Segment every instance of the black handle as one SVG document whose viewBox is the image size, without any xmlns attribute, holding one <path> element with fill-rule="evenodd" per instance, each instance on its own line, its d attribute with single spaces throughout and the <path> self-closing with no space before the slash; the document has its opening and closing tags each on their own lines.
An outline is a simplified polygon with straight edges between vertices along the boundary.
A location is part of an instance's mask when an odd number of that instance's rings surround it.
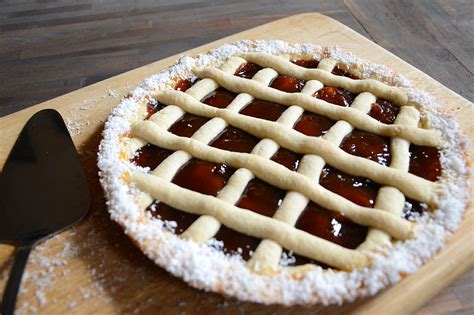
<svg viewBox="0 0 474 315">
<path fill-rule="evenodd" d="M 23 246 L 17 248 L 15 255 L 14 264 L 11 271 L 3 296 L 1 310 L 1 315 L 11 315 L 14 313 L 17 296 L 23 274 L 24 269 L 26 265 L 29 255 L 33 246 L 33 244 L 29 245 Z"/>
</svg>

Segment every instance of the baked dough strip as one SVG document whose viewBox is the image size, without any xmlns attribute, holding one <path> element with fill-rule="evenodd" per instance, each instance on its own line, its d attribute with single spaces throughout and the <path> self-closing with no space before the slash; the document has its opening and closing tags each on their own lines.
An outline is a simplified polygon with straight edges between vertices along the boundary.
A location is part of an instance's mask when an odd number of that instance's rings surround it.
<svg viewBox="0 0 474 315">
<path fill-rule="evenodd" d="M 221 225 L 213 216 L 202 215 L 180 236 L 184 238 L 191 238 L 199 243 L 203 243 L 216 234 Z M 253 178 L 253 174 L 249 171 L 245 169 L 239 169 L 235 173 L 229 180 L 228 184 L 219 193 L 218 198 L 224 200 L 233 204 L 237 202 L 240 198 L 249 181 Z M 170 180 L 191 157 L 186 151 L 178 151 L 166 159 L 151 173 Z M 207 143 L 220 133 L 227 125 L 221 118 L 213 118 L 193 134 L 192 138 L 201 142 Z M 200 99 L 218 87 L 211 79 L 203 79 L 185 92 L 197 99 Z M 168 108 L 180 108 L 172 105 L 170 105 L 149 119 L 166 130 L 184 113 L 181 109 L 181 114 L 170 115 L 166 112 Z M 233 111 L 239 111 L 254 99 L 250 94 L 242 93 L 237 96 L 227 108 Z M 267 68 L 260 71 L 255 75 L 253 79 L 268 85 L 278 74 L 272 69 Z M 265 142 L 271 142 L 275 146 L 274 150 L 278 150 L 278 145 L 271 140 L 267 139 L 267 141 L 263 140 L 254 148 L 261 151 L 264 146 L 260 145 Z M 231 58 L 234 59 L 241 59 L 234 63 L 235 67 L 226 67 L 233 73 L 236 67 L 245 62 L 246 61 L 239 58 Z M 142 201 L 143 208 L 146 208 L 153 200 L 149 197 Z M 281 119 L 285 119 L 286 114 L 293 111 L 290 107 L 287 112 L 282 115 Z M 302 114 L 298 113 L 296 119 Z M 169 121 L 165 118 L 170 118 L 172 122 Z M 274 154 L 272 152 L 267 158 Z"/>
<path fill-rule="evenodd" d="M 439 185 L 418 176 L 380 165 L 376 162 L 349 154 L 326 140 L 320 138 L 307 136 L 293 129 L 274 122 L 265 120 L 236 113 L 227 109 L 221 109 L 208 106 L 185 94 L 177 91 L 167 90 L 155 96 L 163 103 L 176 104 L 187 112 L 206 117 L 220 117 L 231 125 L 246 131 L 260 138 L 271 138 L 281 146 L 294 152 L 302 154 L 312 154 L 321 156 L 328 164 L 342 171 L 352 175 L 366 177 L 380 184 L 394 186 L 411 198 L 430 204 L 434 204 L 436 199 L 435 190 Z M 134 125 L 139 125 L 146 122 L 139 122 Z"/>
<path fill-rule="evenodd" d="M 205 195 L 182 188 L 177 185 L 153 175 L 140 173 L 132 173 L 131 177 L 137 188 L 148 193 L 154 198 L 181 210 L 200 215 L 209 215 L 215 218 L 223 224 L 239 232 L 256 237 L 271 239 L 296 253 L 328 264 L 343 270 L 350 270 L 364 267 L 369 263 L 366 255 L 356 251 L 347 249 L 341 246 L 317 237 L 279 221 L 233 205 L 212 196 Z M 187 196 L 184 198 L 176 198 L 176 196 Z"/>
<path fill-rule="evenodd" d="M 132 133 L 159 147 L 171 150 L 184 150 L 196 158 L 217 163 L 223 163 L 236 168 L 247 168 L 257 177 L 281 189 L 297 191 L 307 196 L 317 204 L 323 204 L 329 209 L 343 213 L 353 221 L 360 224 L 377 227 L 386 231 L 398 239 L 406 239 L 412 237 L 412 224 L 401 218 L 379 210 L 359 206 L 339 195 L 324 188 L 305 176 L 289 170 L 285 166 L 253 154 L 233 152 L 215 148 L 190 138 L 181 137 L 174 135 L 151 122 L 143 121 L 132 126 Z"/>
<path fill-rule="evenodd" d="M 230 178 L 227 184 L 219 193 L 217 198 L 236 203 L 244 191 L 250 180 L 254 178 L 253 174 L 245 168 L 240 168 Z M 220 226 L 219 221 L 208 215 L 203 215 L 190 226 L 181 236 L 184 238 L 191 238 L 199 243 L 203 243 L 216 234 Z M 265 260 L 275 261 L 277 265 L 280 258 L 282 249 L 280 245 L 269 239 L 263 239 L 260 243 L 251 259 L 250 259 L 247 266 L 256 271 L 260 271 L 257 266 L 265 266 Z M 253 148 L 252 153 L 269 159 L 279 148 L 278 144 L 270 139 L 263 139 Z M 300 213 L 306 205 L 308 200 L 305 196 L 297 192 L 293 192 L 289 191 L 285 197 L 282 205 L 289 202 L 292 203 L 291 210 Z M 276 122 L 289 126 L 293 126 L 303 113 L 303 109 L 297 106 L 292 106 L 283 113 Z M 321 158 L 314 156 L 306 156 L 302 158 L 298 171 L 306 170 L 308 174 L 314 172 L 312 160 Z M 318 81 L 308 81 L 304 87 L 302 93 L 312 94 L 324 86 Z M 293 203 L 296 199 L 287 196 L 295 196 L 299 196 L 304 200 L 300 210 L 295 209 L 299 204 Z M 284 220 L 285 216 L 276 217 L 282 207 L 279 207 L 273 218 L 288 223 Z M 319 172 L 315 172 L 317 173 L 315 180 L 319 177 Z M 286 267 L 292 269 L 301 267 Z M 363 98 L 362 95 L 357 98 Z"/>
<path fill-rule="evenodd" d="M 192 157 L 187 151 L 176 151 L 160 163 L 151 173 L 164 179 L 171 181 L 180 168 L 184 166 Z M 148 121 L 152 122 L 161 128 L 168 129 L 182 117 L 186 112 L 178 106 L 172 105 L 167 105 L 166 107 L 151 116 Z M 213 118 L 196 131 L 192 136 L 193 139 L 206 143 L 210 141 L 227 127 L 227 123 L 223 120 L 219 118 Z M 216 82 L 211 79 L 203 79 L 184 92 L 198 99 L 201 99 L 218 88 Z M 129 156 L 133 156 L 137 150 L 148 143 L 145 139 L 133 135 L 129 142 L 128 149 Z M 222 68 L 233 73 L 245 60 L 238 57 L 232 57 L 223 64 Z M 154 201 L 148 194 L 141 194 L 138 202 L 143 211 Z M 243 107 L 248 102 L 241 98 L 233 100 L 234 106 L 238 111 L 238 103 Z"/>
<path fill-rule="evenodd" d="M 354 127 L 362 130 L 389 137 L 395 136 L 404 138 L 417 145 L 431 146 L 433 147 L 441 145 L 441 136 L 437 131 L 413 127 L 403 127 L 395 125 L 384 124 L 369 116 L 361 112 L 349 107 L 338 106 L 312 96 L 299 93 L 287 93 L 261 84 L 252 80 L 241 78 L 214 68 L 208 68 L 196 71 L 201 78 L 211 78 L 227 89 L 236 93 L 246 92 L 252 95 L 256 98 L 277 103 L 288 106 L 296 104 L 311 112 L 323 115 L 333 120 L 343 120 L 348 122 Z M 161 93 L 168 93 L 167 89 Z M 352 81 L 356 80 L 347 79 Z"/>
<path fill-rule="evenodd" d="M 162 127 L 162 128 L 167 129 L 173 125 L 177 120 L 183 116 L 186 112 L 174 105 L 169 105 L 158 112 L 153 114 L 149 119 Z M 205 78 L 189 88 L 185 93 L 199 100 L 203 98 L 207 95 L 216 90 L 219 86 L 214 80 Z M 230 58 L 221 66 L 221 70 L 227 72 L 233 73 L 243 64 L 247 62 L 239 57 L 235 56 Z M 129 156 L 132 157 L 136 151 L 147 144 L 145 140 L 138 137 L 131 138 L 127 147 Z M 142 106 L 146 106 L 146 104 L 142 104 Z"/>
<path fill-rule="evenodd" d="M 257 272 L 272 274 L 278 270 L 280 258 L 282 253 L 282 246 L 269 239 L 261 241 L 254 254 L 247 264 Z M 290 225 L 294 226 L 309 203 L 309 199 L 305 196 L 295 191 L 290 191 L 286 195 L 282 203 L 273 217 Z M 301 160 L 300 164 L 297 171 L 318 183 L 321 171 L 325 164 L 325 162 L 321 157 L 313 155 L 305 155 Z M 327 140 L 338 146 L 345 136 L 350 133 L 353 129 L 351 125 L 344 121 L 337 121 L 322 138 Z M 365 92 L 358 95 L 350 106 L 364 112 L 369 112 L 371 105 L 375 100 L 375 96 L 370 93 Z M 292 272 L 299 272 L 315 267 L 312 263 L 299 266 L 284 266 L 284 268 Z M 329 61 L 322 64 L 320 61 L 320 66 L 326 66 L 327 71 L 332 71 L 335 63 Z M 312 95 L 315 91 L 306 94 Z"/>
<path fill-rule="evenodd" d="M 380 187 L 374 207 L 382 209 L 395 215 L 400 216 L 403 210 L 405 201 L 405 196 L 397 188 L 388 186 Z M 409 170 L 410 156 L 409 150 L 410 144 L 407 140 L 400 138 L 391 138 L 391 153 L 392 157 L 390 167 L 406 172 Z M 365 241 L 358 246 L 357 250 L 366 251 L 374 251 L 389 245 L 392 238 L 384 231 L 370 227 Z M 404 126 L 415 126 L 418 124 L 420 116 L 418 111 L 413 107 L 401 107 L 401 109 L 394 123 Z"/>
<path fill-rule="evenodd" d="M 241 56 L 248 61 L 253 62 L 261 66 L 275 69 L 278 73 L 295 77 L 305 80 L 318 80 L 325 85 L 340 87 L 355 93 L 370 92 L 376 96 L 393 102 L 400 106 L 405 106 L 408 102 L 408 97 L 406 92 L 401 88 L 389 86 L 379 81 L 371 79 L 354 80 L 343 76 L 337 76 L 328 71 L 320 69 L 310 69 L 299 66 L 282 57 L 258 52 L 245 53 Z"/>
<path fill-rule="evenodd" d="M 229 203 L 234 204 L 238 202 L 248 184 L 255 176 L 247 169 L 241 168 L 236 170 L 229 179 L 227 183 L 218 193 L 216 197 Z M 210 238 L 214 237 L 222 225 L 217 219 L 209 215 L 203 215 L 190 225 L 187 230 L 182 233 L 181 237 L 185 239 L 191 239 L 196 242 L 201 244 L 207 242 Z M 278 149 L 278 145 L 273 141 L 269 139 L 261 139 L 253 149 L 251 154 L 259 155 L 265 158 L 270 158 Z M 238 112 L 254 99 L 251 95 L 244 93 L 240 93 L 227 107 L 227 109 Z M 265 84 L 269 84 L 278 74 L 272 69 L 267 68 L 261 70 L 255 74 L 252 80 L 256 80 Z M 281 115 L 283 119 L 291 110 L 291 108 Z M 195 134 L 199 133 L 205 128 L 201 128 Z"/>
<path fill-rule="evenodd" d="M 248 170 L 244 169 L 239 169 L 229 180 L 228 184 L 219 192 L 218 198 L 228 195 L 234 195 L 234 203 L 237 202 L 243 192 L 244 191 L 238 191 L 229 186 L 233 186 L 231 183 L 234 178 L 238 182 L 242 182 L 241 178 L 237 179 L 239 177 L 249 177 L 245 183 L 240 183 L 240 186 L 243 186 L 242 190 L 246 188 L 247 183 L 253 176 Z M 302 113 L 302 110 L 298 111 L 297 109 L 295 112 L 294 108 L 290 108 L 282 114 L 278 121 L 292 126 Z M 220 224 L 218 220 L 213 217 L 209 215 L 203 215 L 196 221 L 184 232 L 182 236 L 186 236 L 186 233 L 191 232 L 193 227 L 200 224 L 196 224 L 199 222 L 207 221 L 207 228 L 212 227 L 212 224 L 208 224 L 214 221 L 217 225 L 213 230 L 213 235 L 219 230 Z M 270 147 L 274 146 L 274 151 L 278 150 L 278 145 L 269 139 L 263 139 L 257 145 L 252 152 L 255 154 L 264 151 L 263 147 Z M 304 87 L 306 88 L 317 85 L 317 88 L 312 89 L 316 90 L 322 87 L 322 83 L 316 84 L 312 84 L 308 82 L 307 86 Z M 205 126 L 201 127 L 193 136 L 199 138 L 199 132 L 203 130 L 210 122 L 208 122 Z M 162 122 L 157 125 L 167 126 L 168 129 L 170 125 L 169 122 L 165 124 Z M 268 154 L 267 152 L 268 158 L 274 153 Z M 176 169 L 170 173 L 174 174 Z M 236 107 L 231 104 L 229 107 Z M 158 120 L 153 120 L 156 122 L 161 122 Z M 226 194 L 226 192 L 231 192 L 231 194 Z M 350 264 L 350 259 L 346 261 Z M 169 167 L 164 167 L 165 169 L 169 169 Z M 168 176 L 170 181 L 171 177 L 172 176 Z M 227 190 L 226 188 L 232 188 Z M 157 170 L 161 167 L 159 166 Z M 238 176 L 243 174 L 243 176 Z M 228 197 L 224 199 L 229 199 Z M 161 165 L 163 165 L 164 161 Z M 260 152 L 253 152 L 258 151 Z M 176 161 L 173 162 L 176 163 Z M 354 256 L 354 254 L 351 255 Z M 241 107 L 243 106 L 238 106 Z M 170 115 L 165 115 L 168 116 Z M 183 163 L 178 163 L 181 164 Z M 335 251 L 330 251 L 333 252 Z"/>
</svg>

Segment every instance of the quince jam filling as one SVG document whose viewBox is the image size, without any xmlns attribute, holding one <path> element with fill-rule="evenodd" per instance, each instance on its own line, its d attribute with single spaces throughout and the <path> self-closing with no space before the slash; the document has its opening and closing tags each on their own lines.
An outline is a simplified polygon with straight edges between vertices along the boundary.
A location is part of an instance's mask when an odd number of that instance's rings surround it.
<svg viewBox="0 0 474 315">
<path fill-rule="evenodd" d="M 364 241 L 367 235 L 368 229 L 367 227 L 353 222 L 340 213 L 329 210 L 312 202 L 309 202 L 296 224 L 296 228 L 303 230 L 311 234 L 325 239 L 342 246 L 350 249 L 354 249 Z M 319 182 L 323 187 L 344 197 L 359 205 L 367 207 L 373 207 L 379 187 L 380 186 L 366 178 L 356 177 L 344 173 L 325 165 L 322 171 Z M 287 260 L 287 265 L 292 266 L 301 265 L 310 263 L 319 265 L 324 268 L 329 267 L 321 263 L 298 255 L 291 255 L 295 258 L 292 260 Z M 284 252 L 287 256 L 289 252 Z"/>
<path fill-rule="evenodd" d="M 246 153 L 250 153 L 255 145 L 259 142 L 259 139 L 248 133 L 232 126 L 229 126 L 217 136 L 210 144 L 210 146 L 229 151 Z"/>
<path fill-rule="evenodd" d="M 146 114 L 145 120 L 148 120 L 152 115 L 166 107 L 167 106 L 153 99 L 151 99 L 147 104 L 147 116 Z"/>
<path fill-rule="evenodd" d="M 317 98 L 333 104 L 346 107 L 350 106 L 357 95 L 356 94 L 344 89 L 336 87 L 325 86 L 312 95 Z"/>
<path fill-rule="evenodd" d="M 317 68 L 319 64 L 319 61 L 314 59 L 299 59 L 297 60 L 291 60 L 291 62 L 299 66 L 306 68 Z"/>
<path fill-rule="evenodd" d="M 282 75 L 280 75 L 274 79 L 270 85 L 270 87 L 283 91 L 283 92 L 292 93 L 300 92 L 303 88 L 305 84 L 305 80 L 300 80 L 294 77 Z"/>
<path fill-rule="evenodd" d="M 373 207 L 375 202 L 376 196 L 379 189 L 379 185 L 369 179 L 350 175 L 326 165 L 323 169 L 318 183 L 325 188 L 361 206 L 368 207 Z"/>
<path fill-rule="evenodd" d="M 360 80 L 360 77 L 356 76 L 357 75 L 352 74 L 349 72 L 336 65 L 332 71 L 332 74 L 339 76 L 342 76 L 350 78 L 356 80 Z"/>
<path fill-rule="evenodd" d="M 355 223 L 346 218 L 343 214 L 329 210 L 314 203 L 310 202 L 307 206 L 298 220 L 296 224 L 296 228 L 303 230 L 309 233 L 327 240 L 347 248 L 354 249 L 365 240 L 367 232 L 367 227 Z M 316 230 L 315 227 L 319 227 Z"/>
<path fill-rule="evenodd" d="M 298 168 L 302 155 L 286 149 L 282 148 L 280 148 L 271 158 L 271 160 L 280 164 L 286 167 L 290 170 L 295 172 Z"/>
<path fill-rule="evenodd" d="M 224 108 L 228 106 L 233 100 L 236 96 L 236 94 L 224 89 L 225 88 L 218 88 L 218 89 L 206 96 L 201 100 L 201 102 L 213 107 L 220 108 Z"/>
<path fill-rule="evenodd" d="M 242 65 L 238 68 L 234 74 L 235 75 L 243 78 L 250 79 L 259 71 L 263 69 L 262 67 L 254 63 L 250 62 L 249 62 Z"/>
<path fill-rule="evenodd" d="M 190 137 L 210 119 L 201 116 L 197 116 L 192 114 L 186 113 L 183 117 L 173 124 L 168 130 L 172 133 L 179 136 L 186 137 Z"/>
<path fill-rule="evenodd" d="M 272 217 L 285 196 L 286 191 L 279 189 L 264 182 L 259 179 L 253 179 L 248 184 L 240 200 L 236 205 L 238 207 L 250 210 L 265 216 Z M 257 238 L 246 235 L 222 226 L 217 234 L 216 233 L 215 239 L 223 242 L 224 245 L 223 252 L 232 254 L 237 253 L 241 254 L 244 260 L 249 260 L 261 240 Z"/>
<path fill-rule="evenodd" d="M 346 136 L 339 147 L 346 152 L 356 156 L 367 158 L 380 164 L 389 167 L 391 158 L 390 151 L 390 142 L 389 138 L 384 137 L 368 132 L 356 129 Z"/>
<path fill-rule="evenodd" d="M 184 79 L 177 82 L 174 88 L 179 91 L 180 91 L 184 92 L 195 84 L 198 80 L 199 79 L 190 80 L 192 79 Z"/>
<path fill-rule="evenodd" d="M 276 121 L 287 108 L 285 106 L 275 103 L 267 101 L 256 99 L 258 100 L 254 100 L 243 108 L 240 112 L 241 114 L 254 117 L 272 121 Z"/>
<path fill-rule="evenodd" d="M 255 178 L 249 182 L 242 196 L 237 204 L 238 207 L 245 208 L 265 216 L 272 217 L 280 204 L 281 204 L 286 192 L 267 183 L 259 179 Z"/>
<path fill-rule="evenodd" d="M 312 136 L 317 137 L 326 134 L 329 129 L 336 123 L 332 120 L 324 116 L 307 111 L 304 111 L 300 118 L 294 125 L 294 129 L 308 136 Z"/>
<path fill-rule="evenodd" d="M 174 177 L 172 182 L 184 188 L 208 195 L 216 196 L 219 191 L 223 188 L 232 174 L 236 170 L 224 164 L 214 163 L 197 159 L 191 159 Z M 175 233 L 180 234 L 186 230 L 199 216 L 176 209 L 164 203 L 159 202 L 155 202 L 146 209 L 152 216 L 160 218 L 165 221 L 176 221 Z"/>
<path fill-rule="evenodd" d="M 388 124 L 393 124 L 400 110 L 399 107 L 386 100 L 382 99 L 377 99 L 375 103 L 372 103 L 370 113 L 369 111 L 369 116 L 383 123 Z"/>
<path fill-rule="evenodd" d="M 424 178 L 431 181 L 436 181 L 441 175 L 440 153 L 437 148 L 432 147 L 420 146 L 415 145 L 411 144 L 409 149 L 410 153 L 410 157 L 409 172 L 416 175 Z"/>
<path fill-rule="evenodd" d="M 147 144 L 139 149 L 131 160 L 131 162 L 137 165 L 144 167 L 148 167 L 152 170 L 156 168 L 163 161 L 170 155 L 174 152 L 172 151 L 155 146 L 151 144 Z"/>
</svg>

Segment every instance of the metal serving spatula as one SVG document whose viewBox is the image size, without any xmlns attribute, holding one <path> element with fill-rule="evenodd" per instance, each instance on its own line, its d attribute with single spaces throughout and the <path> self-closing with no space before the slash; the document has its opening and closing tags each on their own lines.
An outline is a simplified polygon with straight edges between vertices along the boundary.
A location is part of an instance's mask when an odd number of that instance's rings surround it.
<svg viewBox="0 0 474 315">
<path fill-rule="evenodd" d="M 17 246 L 14 263 L 3 297 L 1 309 L 1 315 L 8 315 L 13 314 L 18 291 L 25 266 L 30 252 L 35 243 L 77 223 L 87 215 L 90 205 L 90 193 L 77 152 L 63 120 L 58 112 L 47 108 L 33 115 L 24 127 L 11 152 L 0 176 L 0 242 Z"/>
</svg>

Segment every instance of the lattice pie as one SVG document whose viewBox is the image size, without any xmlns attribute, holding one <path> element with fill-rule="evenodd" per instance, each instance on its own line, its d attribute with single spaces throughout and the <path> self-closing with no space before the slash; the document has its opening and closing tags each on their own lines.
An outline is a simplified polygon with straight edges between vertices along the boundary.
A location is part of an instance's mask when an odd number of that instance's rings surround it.
<svg viewBox="0 0 474 315">
<path fill-rule="evenodd" d="M 336 49 L 309 45 L 292 45 L 279 41 L 244 41 L 220 47 L 204 55 L 182 58 L 176 65 L 147 79 L 115 109 L 105 125 L 99 156 L 102 184 L 105 190 L 112 219 L 119 223 L 148 257 L 167 270 L 195 287 L 257 302 L 290 304 L 339 303 L 372 294 L 412 273 L 442 247 L 446 235 L 458 226 L 469 197 L 464 143 L 455 121 L 438 111 L 430 96 L 409 87 L 409 81 L 385 67 L 368 63 Z"/>
</svg>

